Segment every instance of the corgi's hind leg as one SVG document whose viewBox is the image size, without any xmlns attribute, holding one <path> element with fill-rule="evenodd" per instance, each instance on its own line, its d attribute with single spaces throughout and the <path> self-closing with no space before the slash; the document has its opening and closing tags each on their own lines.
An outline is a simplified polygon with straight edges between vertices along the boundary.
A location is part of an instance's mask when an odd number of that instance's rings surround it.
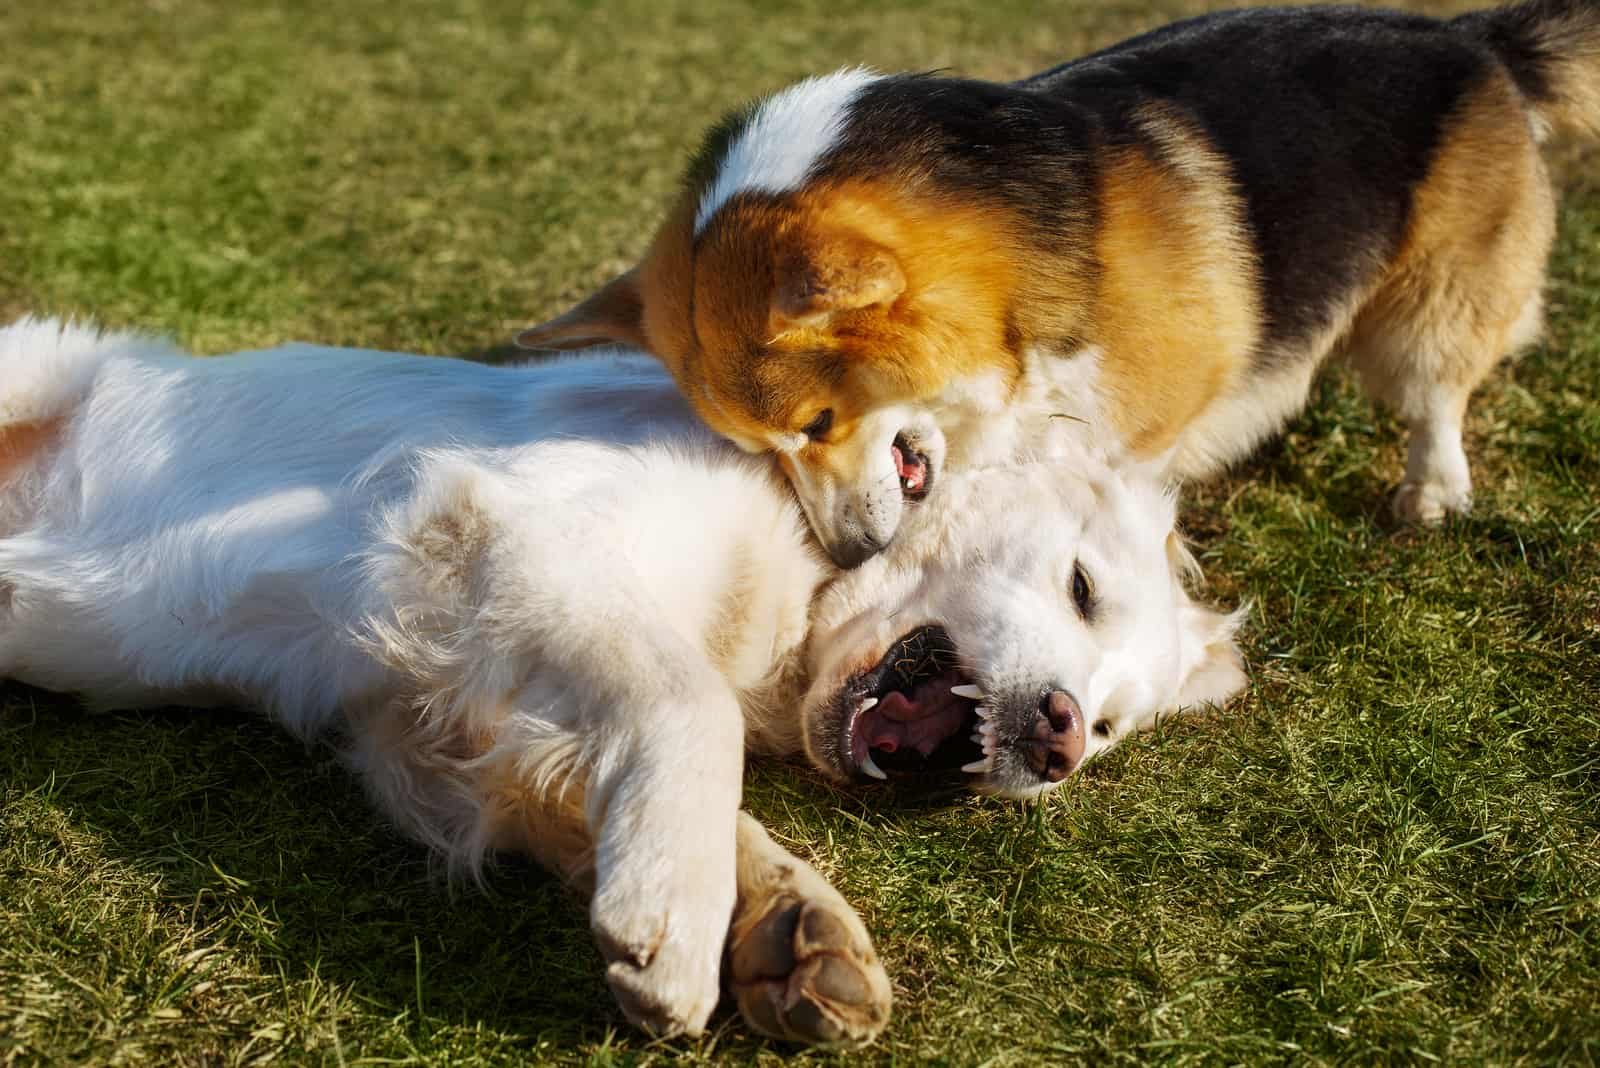
<svg viewBox="0 0 1600 1068">
<path fill-rule="evenodd" d="M 1472 482 L 1462 441 L 1462 425 L 1469 396 L 1500 360 L 1532 342 L 1540 332 L 1545 264 L 1554 235 L 1554 196 L 1515 90 L 1502 80 L 1492 80 L 1467 102 L 1441 140 L 1440 151 L 1415 196 L 1412 222 L 1392 271 L 1354 321 L 1346 348 L 1369 393 L 1396 411 L 1409 429 L 1406 474 L 1392 501 L 1396 516 L 1409 522 L 1436 523 L 1471 506 Z"/>
</svg>

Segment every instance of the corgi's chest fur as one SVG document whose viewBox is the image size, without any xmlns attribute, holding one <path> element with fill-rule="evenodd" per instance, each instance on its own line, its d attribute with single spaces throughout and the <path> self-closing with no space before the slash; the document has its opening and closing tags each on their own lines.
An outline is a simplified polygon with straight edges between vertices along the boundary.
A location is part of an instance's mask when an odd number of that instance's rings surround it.
<svg viewBox="0 0 1600 1068">
<path fill-rule="evenodd" d="M 1110 464 L 1127 462 L 1131 454 L 1103 393 L 1104 350 L 1090 344 L 1065 354 L 1033 346 L 1024 353 L 1021 374 L 1014 379 L 1000 371 L 957 379 L 928 403 L 928 410 L 943 431 L 947 465 L 955 469 L 999 465 L 1028 459 L 1087 457 Z"/>
<path fill-rule="evenodd" d="M 1201 416 L 1183 428 L 1170 447 L 1142 453 L 1123 433 L 1113 398 L 1107 396 L 1104 369 L 1106 352 L 1091 344 L 1064 354 L 1035 346 L 1024 354 L 1022 373 L 1012 387 L 1000 371 L 956 380 L 927 404 L 944 433 L 947 462 L 956 467 L 976 467 L 1043 458 L 1068 461 L 1078 456 L 1113 465 L 1139 464 L 1162 478 L 1177 480 L 1201 477 L 1221 468 L 1268 437 L 1303 408 L 1319 359 L 1284 360 L 1281 366 L 1222 392 Z"/>
</svg>

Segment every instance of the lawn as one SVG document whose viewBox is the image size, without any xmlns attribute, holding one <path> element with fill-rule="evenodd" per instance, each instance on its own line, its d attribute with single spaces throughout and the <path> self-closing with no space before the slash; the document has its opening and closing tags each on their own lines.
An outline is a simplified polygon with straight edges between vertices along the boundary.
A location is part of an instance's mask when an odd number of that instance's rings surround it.
<svg viewBox="0 0 1600 1068">
<path fill-rule="evenodd" d="M 1475 515 L 1435 532 L 1394 529 L 1378 506 L 1402 470 L 1401 434 L 1336 370 L 1286 437 L 1234 477 L 1191 493 L 1186 515 L 1220 603 L 1254 599 L 1245 638 L 1254 684 L 1226 713 L 1168 725 L 1087 770 L 1043 806 L 832 786 L 800 767 L 757 766 L 747 800 L 780 840 L 816 863 L 861 910 L 896 983 L 896 1020 L 866 1055 L 797 1054 L 800 1062 L 853 1064 L 1378 1063 L 1596 1064 L 1600 1049 L 1600 156 L 1568 153 L 1547 342 L 1491 379 L 1474 405 L 1469 444 L 1480 489 Z M 0 317 L 36 310 L 167 329 L 204 353 L 298 339 L 439 353 L 481 352 L 585 292 L 640 250 L 701 130 L 728 107 L 798 76 L 856 61 L 1009 78 L 1206 5 L 1185 0 L 770 2 L 651 0 L 531 5 L 475 0 L 247 4 L 196 0 L 12 0 L 0 13 Z M 378 826 L 330 754 L 292 744 L 248 711 L 87 714 L 59 696 L 0 686 L 0 1064 L 746 1064 L 796 1055 L 753 1037 L 725 1010 L 706 1039 L 652 1044 L 627 1029 L 610 1003 L 581 907 L 533 867 L 504 864 L 486 895 L 447 888 L 420 851 Z"/>
</svg>

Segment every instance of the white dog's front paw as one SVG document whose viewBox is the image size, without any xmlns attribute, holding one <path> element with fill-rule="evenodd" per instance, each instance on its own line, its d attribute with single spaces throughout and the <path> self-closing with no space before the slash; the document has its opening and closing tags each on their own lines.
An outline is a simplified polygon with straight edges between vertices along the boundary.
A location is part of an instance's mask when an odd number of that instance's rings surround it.
<svg viewBox="0 0 1600 1068">
<path fill-rule="evenodd" d="M 892 998 L 890 983 L 863 923 L 839 893 L 809 866 L 791 857 L 763 885 L 747 887 L 728 937 L 728 981 L 746 1020 L 759 1032 L 786 1040 L 833 1046 L 857 1046 L 872 1042 L 888 1023 Z"/>
<path fill-rule="evenodd" d="M 607 981 L 622 1011 L 633 1024 L 658 1036 L 699 1035 L 720 998 L 719 975 L 722 948 L 733 907 L 733 881 L 731 873 L 721 886 L 706 885 L 700 880 L 667 880 L 685 884 L 674 887 L 658 882 L 652 888 L 611 885 L 596 895 L 591 912 L 591 927 L 607 966 Z"/>
<path fill-rule="evenodd" d="M 1438 525 L 1450 514 L 1466 514 L 1471 508 L 1471 489 L 1454 487 L 1440 482 L 1407 480 L 1396 491 L 1391 502 L 1395 516 L 1402 521 L 1424 525 Z"/>
</svg>

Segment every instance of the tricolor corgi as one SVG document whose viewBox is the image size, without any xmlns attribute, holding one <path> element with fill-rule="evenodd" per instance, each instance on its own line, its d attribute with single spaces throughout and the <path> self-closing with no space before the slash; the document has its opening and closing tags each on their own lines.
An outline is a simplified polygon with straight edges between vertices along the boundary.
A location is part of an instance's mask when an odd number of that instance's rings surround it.
<svg viewBox="0 0 1600 1068">
<path fill-rule="evenodd" d="M 935 491 L 942 470 L 1083 446 L 1180 480 L 1205 476 L 1244 456 L 1303 406 L 1315 372 L 1333 354 L 1347 354 L 1374 396 L 1392 406 L 1410 428 L 1409 463 L 1393 503 L 1400 517 L 1429 523 L 1470 505 L 1470 479 L 1460 431 L 1467 397 L 1498 360 L 1537 337 L 1555 201 L 1539 147 L 1552 132 L 1600 133 L 1600 1 L 1536 0 L 1447 20 L 1351 7 L 1243 10 L 1185 20 L 1011 85 L 852 69 L 802 82 L 729 117 L 708 136 L 678 201 L 639 264 L 567 314 L 519 335 L 532 348 L 621 340 L 654 352 L 707 425 L 747 450 L 774 453 L 835 562 L 852 567 L 893 539 L 908 503 Z"/>
</svg>

